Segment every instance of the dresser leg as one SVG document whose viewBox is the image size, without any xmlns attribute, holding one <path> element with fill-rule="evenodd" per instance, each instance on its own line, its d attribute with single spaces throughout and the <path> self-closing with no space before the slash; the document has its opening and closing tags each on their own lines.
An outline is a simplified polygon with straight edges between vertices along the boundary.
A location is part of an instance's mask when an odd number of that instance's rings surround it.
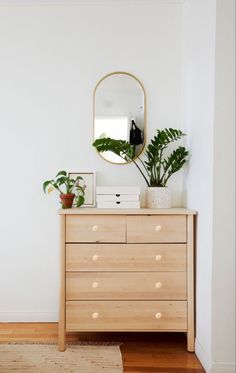
<svg viewBox="0 0 236 373">
<path fill-rule="evenodd" d="M 194 216 L 190 214 L 187 218 L 187 230 L 188 234 L 187 245 L 187 284 L 188 304 L 187 313 L 188 311 L 187 320 L 187 349 L 190 353 L 195 351 L 195 317 L 194 310 L 195 312 L 194 297 Z"/>
<path fill-rule="evenodd" d="M 195 339 L 194 332 L 192 331 L 188 331 L 187 334 L 187 348 L 188 352 L 194 352 L 195 350 Z"/>
<path fill-rule="evenodd" d="M 61 325 L 61 323 L 59 323 L 58 332 L 58 350 L 61 352 L 65 351 L 65 336 L 64 325 Z"/>
<path fill-rule="evenodd" d="M 65 349 L 65 295 L 65 215 L 60 215 L 60 243 L 61 253 L 60 284 L 60 303 L 59 314 L 58 335 L 58 350 L 60 351 L 64 351 Z"/>
</svg>

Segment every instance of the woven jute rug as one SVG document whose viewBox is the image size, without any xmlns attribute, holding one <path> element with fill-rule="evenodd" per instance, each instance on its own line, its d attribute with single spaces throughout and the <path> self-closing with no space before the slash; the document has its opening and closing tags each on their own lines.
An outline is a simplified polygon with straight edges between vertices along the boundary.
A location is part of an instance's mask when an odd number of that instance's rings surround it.
<svg viewBox="0 0 236 373">
<path fill-rule="evenodd" d="M 0 372 L 3 373 L 15 372 L 20 373 L 60 373 L 64 372 L 77 373 L 123 373 L 121 352 L 118 345 L 69 345 L 65 352 L 59 352 L 56 345 L 24 344 L 7 344 L 5 345 L 0 345 Z"/>
</svg>

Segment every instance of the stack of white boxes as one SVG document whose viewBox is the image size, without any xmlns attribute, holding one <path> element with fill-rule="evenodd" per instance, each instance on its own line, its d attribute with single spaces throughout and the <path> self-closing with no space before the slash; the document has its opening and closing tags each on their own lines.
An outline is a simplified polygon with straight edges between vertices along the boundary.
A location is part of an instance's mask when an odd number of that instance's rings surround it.
<svg viewBox="0 0 236 373">
<path fill-rule="evenodd" d="M 96 188 L 96 194 L 97 208 L 140 208 L 140 187 L 122 187 L 118 186 L 116 187 L 100 186 Z"/>
</svg>

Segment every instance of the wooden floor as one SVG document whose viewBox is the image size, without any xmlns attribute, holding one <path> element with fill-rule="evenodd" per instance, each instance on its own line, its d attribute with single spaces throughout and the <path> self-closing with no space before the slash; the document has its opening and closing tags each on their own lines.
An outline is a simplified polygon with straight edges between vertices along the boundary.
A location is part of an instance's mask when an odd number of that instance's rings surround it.
<svg viewBox="0 0 236 373">
<path fill-rule="evenodd" d="M 135 373 L 203 373 L 205 372 L 195 354 L 186 352 L 186 339 L 183 333 L 92 333 L 84 333 L 80 334 L 74 333 L 67 335 L 67 340 L 71 342 L 80 340 L 85 341 L 90 341 L 117 342 L 121 343 L 121 348 L 123 360 L 124 372 Z M 25 342 L 30 342 L 57 343 L 57 323 L 0 323 L 0 343 L 5 343 L 10 341 Z"/>
</svg>

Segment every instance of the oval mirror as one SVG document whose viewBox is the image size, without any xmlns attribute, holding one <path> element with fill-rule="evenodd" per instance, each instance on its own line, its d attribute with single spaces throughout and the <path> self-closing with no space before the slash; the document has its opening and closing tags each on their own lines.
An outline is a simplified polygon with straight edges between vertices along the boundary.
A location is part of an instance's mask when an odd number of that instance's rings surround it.
<svg viewBox="0 0 236 373">
<path fill-rule="evenodd" d="M 145 103 L 146 99 L 143 85 L 136 77 L 131 74 L 123 72 L 116 72 L 107 75 L 100 80 L 96 86 L 94 92 L 94 140 L 105 138 L 109 138 L 117 140 L 124 140 L 132 145 L 132 156 L 129 158 L 125 157 L 123 158 L 111 151 L 107 151 L 98 153 L 107 161 L 117 164 L 124 164 L 130 162 L 130 158 L 134 159 L 141 154 L 145 145 Z"/>
</svg>

